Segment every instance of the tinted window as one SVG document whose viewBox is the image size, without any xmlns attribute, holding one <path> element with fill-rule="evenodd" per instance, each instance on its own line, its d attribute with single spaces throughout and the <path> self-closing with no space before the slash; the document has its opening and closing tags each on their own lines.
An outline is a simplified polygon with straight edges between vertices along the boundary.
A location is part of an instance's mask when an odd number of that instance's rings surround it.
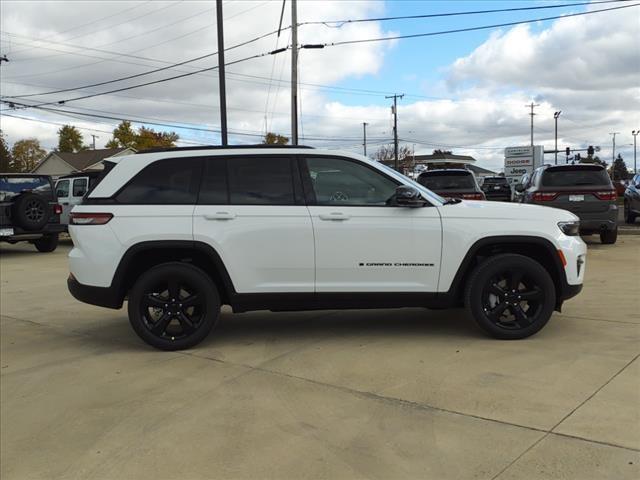
<svg viewBox="0 0 640 480">
<path fill-rule="evenodd" d="M 80 197 L 81 197 L 86 194 L 87 190 L 87 179 L 85 178 L 81 178 L 79 179 L 75 179 L 73 182 L 73 196 Z"/>
<path fill-rule="evenodd" d="M 381 173 L 365 165 L 343 159 L 312 157 L 306 160 L 317 205 L 386 205 L 387 201 L 395 194 L 397 183 Z"/>
<path fill-rule="evenodd" d="M 67 197 L 69 196 L 70 184 L 70 180 L 61 180 L 57 183 L 56 188 L 56 193 L 57 197 Z"/>
<path fill-rule="evenodd" d="M 226 160 L 218 158 L 204 159 L 204 166 L 203 177 L 199 197 L 199 204 L 209 204 L 213 205 L 220 204 L 228 204 L 228 192 L 226 166 Z"/>
<path fill-rule="evenodd" d="M 294 205 L 294 195 L 291 159 L 287 157 L 272 157 L 262 156 L 245 158 L 232 157 L 227 162 L 229 189 L 230 203 L 236 205 Z"/>
<path fill-rule="evenodd" d="M 457 190 L 466 189 L 475 190 L 476 184 L 474 177 L 470 172 L 441 172 L 435 171 L 421 174 L 418 180 L 419 183 L 432 190 Z"/>
<path fill-rule="evenodd" d="M 611 184 L 609 176 L 603 168 L 577 167 L 572 167 L 568 167 L 550 168 L 545 171 L 542 176 L 542 186 L 549 187 L 584 186 L 596 185 L 600 186 L 604 185 L 608 186 Z"/>
<path fill-rule="evenodd" d="M 121 203 L 140 204 L 194 204 L 196 200 L 197 185 L 200 175 L 201 159 L 189 158 L 179 158 L 157 161 L 148 166 L 135 176 L 131 182 L 117 195 L 116 200 Z"/>
<path fill-rule="evenodd" d="M 492 177 L 487 177 L 483 180 L 485 184 L 506 184 L 507 182 L 506 178 L 498 177 L 500 178 Z"/>
<path fill-rule="evenodd" d="M 23 192 L 29 191 L 51 198 L 52 194 L 49 177 L 44 176 L 42 177 L 0 177 L 0 201 L 7 201 Z"/>
</svg>

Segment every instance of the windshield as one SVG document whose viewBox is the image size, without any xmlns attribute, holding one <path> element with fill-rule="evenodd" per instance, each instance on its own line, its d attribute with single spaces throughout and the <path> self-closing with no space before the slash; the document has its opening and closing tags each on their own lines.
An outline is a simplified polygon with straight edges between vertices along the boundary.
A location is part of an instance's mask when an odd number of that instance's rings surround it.
<svg viewBox="0 0 640 480">
<path fill-rule="evenodd" d="M 418 182 L 430 189 L 438 191 L 447 190 L 475 190 L 476 184 L 472 174 L 468 172 L 432 172 L 423 174 L 418 178 Z"/>
<path fill-rule="evenodd" d="M 21 193 L 30 191 L 47 197 L 52 197 L 52 192 L 49 177 L 45 176 L 35 176 L 33 177 L 0 177 L 0 201 L 8 201 Z"/>
<path fill-rule="evenodd" d="M 542 177 L 542 186 L 549 187 L 595 186 L 611 185 L 610 179 L 604 168 L 594 167 L 595 168 L 583 167 L 562 167 L 549 169 L 545 171 Z"/>
</svg>

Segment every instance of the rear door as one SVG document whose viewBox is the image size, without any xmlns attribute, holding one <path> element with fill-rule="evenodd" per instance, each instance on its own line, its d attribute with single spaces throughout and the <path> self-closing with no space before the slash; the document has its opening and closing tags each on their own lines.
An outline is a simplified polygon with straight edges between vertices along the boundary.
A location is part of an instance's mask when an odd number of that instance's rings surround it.
<svg viewBox="0 0 640 480">
<path fill-rule="evenodd" d="M 68 226 L 69 220 L 69 214 L 73 206 L 71 202 L 71 185 L 72 179 L 61 179 L 56 182 L 56 186 L 55 186 L 57 201 L 62 207 L 62 212 L 60 216 L 60 223 Z"/>
<path fill-rule="evenodd" d="M 313 231 L 309 212 L 304 203 L 300 178 L 295 157 L 287 155 L 234 155 L 226 157 L 211 157 L 204 160 L 204 170 L 198 203 L 194 212 L 193 227 L 195 240 L 207 243 L 215 249 L 221 258 L 238 293 L 253 293 L 314 292 L 314 254 Z"/>
</svg>

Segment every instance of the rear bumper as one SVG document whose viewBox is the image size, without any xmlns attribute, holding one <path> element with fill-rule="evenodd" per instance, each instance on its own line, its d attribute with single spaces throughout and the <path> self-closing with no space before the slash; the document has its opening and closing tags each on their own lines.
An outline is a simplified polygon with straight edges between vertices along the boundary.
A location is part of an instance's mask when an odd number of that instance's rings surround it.
<svg viewBox="0 0 640 480">
<path fill-rule="evenodd" d="M 595 213 L 577 212 L 576 214 L 580 219 L 580 231 L 584 233 L 589 232 L 595 232 L 605 230 L 614 230 L 617 226 L 617 218 L 618 214 L 617 205 L 616 208 L 603 213 Z"/>
<path fill-rule="evenodd" d="M 98 306 L 115 309 L 120 309 L 123 303 L 123 299 L 118 290 L 112 287 L 98 287 L 81 284 L 73 275 L 69 275 L 67 281 L 68 289 L 74 298 L 82 302 Z"/>
<path fill-rule="evenodd" d="M 43 229 L 31 231 L 29 230 L 25 230 L 19 227 L 7 226 L 0 227 L 0 241 L 9 241 L 13 242 L 37 239 L 44 235 L 51 235 L 65 232 L 65 225 L 59 224 L 48 224 Z M 8 236 L 5 232 L 10 229 L 13 233 Z"/>
</svg>

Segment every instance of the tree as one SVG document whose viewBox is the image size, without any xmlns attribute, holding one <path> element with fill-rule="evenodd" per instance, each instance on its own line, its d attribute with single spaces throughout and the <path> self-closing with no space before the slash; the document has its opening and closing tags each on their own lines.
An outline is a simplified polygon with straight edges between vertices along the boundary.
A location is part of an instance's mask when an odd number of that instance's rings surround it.
<svg viewBox="0 0 640 480">
<path fill-rule="evenodd" d="M 437 155 L 439 154 L 441 155 L 452 154 L 452 151 L 446 150 L 436 149 L 432 151 L 433 155 Z"/>
<path fill-rule="evenodd" d="M 152 129 L 143 126 L 136 132 L 132 127 L 130 122 L 125 120 L 120 123 L 113 131 L 113 138 L 109 140 L 106 145 L 107 148 L 132 148 L 138 151 L 158 147 L 174 147 L 176 142 L 179 140 L 179 135 L 174 132 L 157 132 Z"/>
<path fill-rule="evenodd" d="M 75 153 L 87 149 L 84 145 L 82 135 L 78 129 L 71 125 L 65 125 L 57 131 L 59 136 L 58 147 L 58 151 L 63 152 L 71 152 Z"/>
<path fill-rule="evenodd" d="M 289 138 L 275 133 L 269 132 L 267 132 L 262 142 L 264 144 L 287 145 L 289 142 Z"/>
<path fill-rule="evenodd" d="M 372 155 L 373 159 L 391 166 L 394 166 L 395 160 L 395 156 L 394 145 L 390 144 L 391 145 L 383 145 L 376 150 Z M 412 150 L 407 146 L 398 146 L 398 152 L 399 166 L 401 169 L 410 167 L 410 165 L 413 161 L 413 157 Z"/>
<path fill-rule="evenodd" d="M 7 173 L 13 171 L 13 160 L 12 156 L 5 139 L 2 130 L 0 130 L 0 172 L 4 172 Z"/>
<path fill-rule="evenodd" d="M 610 175 L 614 181 L 621 180 L 627 180 L 629 176 L 628 169 L 626 164 L 620 153 L 614 161 L 610 169 Z"/>
<path fill-rule="evenodd" d="M 11 154 L 12 153 L 14 170 L 18 172 L 31 172 L 42 159 L 46 156 L 46 152 L 40 145 L 39 141 L 34 138 L 20 140 L 14 143 Z"/>
</svg>

